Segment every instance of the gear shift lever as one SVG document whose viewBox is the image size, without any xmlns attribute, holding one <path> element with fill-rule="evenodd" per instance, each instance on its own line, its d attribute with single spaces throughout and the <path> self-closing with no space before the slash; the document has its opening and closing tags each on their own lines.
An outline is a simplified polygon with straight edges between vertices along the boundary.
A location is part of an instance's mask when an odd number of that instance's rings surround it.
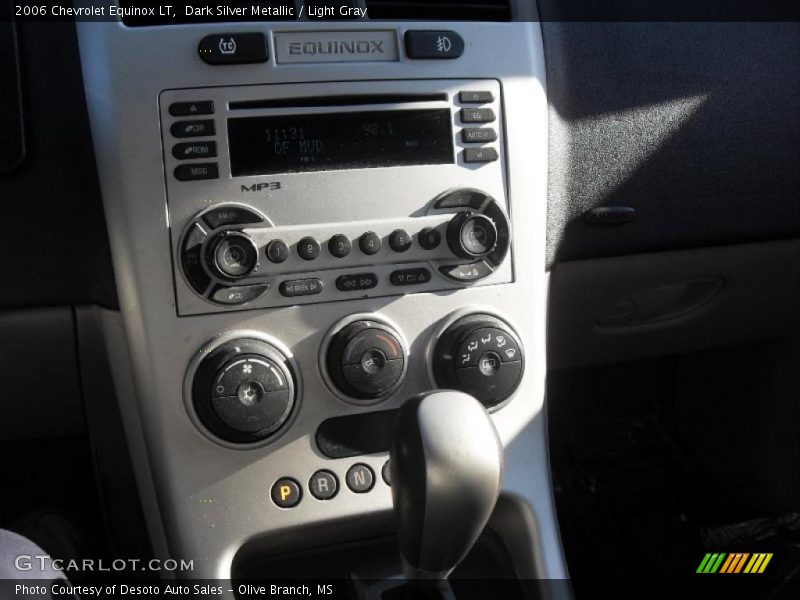
<svg viewBox="0 0 800 600">
<path fill-rule="evenodd" d="M 443 580 L 467 554 L 487 523 L 499 494 L 503 459 L 502 448 L 494 425 L 483 406 L 473 397 L 462 392 L 447 390 L 423 394 L 406 402 L 400 409 L 390 456 L 390 474 L 401 556 L 405 577 L 411 581 L 429 579 Z"/>
</svg>

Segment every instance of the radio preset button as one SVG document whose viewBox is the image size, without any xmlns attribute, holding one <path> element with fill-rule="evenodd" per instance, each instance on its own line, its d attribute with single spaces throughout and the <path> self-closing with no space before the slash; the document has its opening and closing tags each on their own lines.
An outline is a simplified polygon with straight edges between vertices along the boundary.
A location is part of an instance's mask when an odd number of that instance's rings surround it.
<svg viewBox="0 0 800 600">
<path fill-rule="evenodd" d="M 425 268 L 412 268 L 410 269 L 396 270 L 390 274 L 390 281 L 392 285 L 397 286 L 417 285 L 419 284 L 428 283 L 431 279 L 431 274 L 429 270 Z"/>
<path fill-rule="evenodd" d="M 297 245 L 297 254 L 303 259 L 307 261 L 313 260 L 319 257 L 320 251 L 320 245 L 318 241 L 312 237 L 308 236 L 301 239 Z"/>
<path fill-rule="evenodd" d="M 448 30 L 411 30 L 406 32 L 404 37 L 406 53 L 410 59 L 454 59 L 460 57 L 463 53 L 465 45 L 463 39 L 458 33 Z"/>
<path fill-rule="evenodd" d="M 420 246 L 426 250 L 431 250 L 437 248 L 441 241 L 441 235 L 437 229 L 430 227 L 426 227 L 420 231 L 418 238 Z"/>
<path fill-rule="evenodd" d="M 229 287 L 221 286 L 215 290 L 211 296 L 212 300 L 221 304 L 232 305 L 239 305 L 254 300 L 269 289 L 270 284 L 256 284 L 258 285 L 236 286 Z"/>
<path fill-rule="evenodd" d="M 487 143 L 497 141 L 497 135 L 494 129 L 488 127 L 484 128 L 474 127 L 468 127 L 461 130 L 461 138 L 463 143 Z"/>
<path fill-rule="evenodd" d="M 258 214 L 245 208 L 237 206 L 225 206 L 220 208 L 212 209 L 203 215 L 203 220 L 213 229 L 223 226 L 230 225 L 239 225 L 259 223 L 264 219 Z"/>
<path fill-rule="evenodd" d="M 217 156 L 217 149 L 216 142 L 212 141 L 202 141 L 200 142 L 180 143 L 173 146 L 172 153 L 175 158 L 181 160 L 185 160 L 203 158 L 213 158 Z"/>
<path fill-rule="evenodd" d="M 177 166 L 174 170 L 175 177 L 180 181 L 205 180 L 218 178 L 219 176 L 217 163 L 194 163 L 190 164 L 185 164 Z"/>
<path fill-rule="evenodd" d="M 214 114 L 214 105 L 213 101 L 198 101 L 194 102 L 176 102 L 169 105 L 169 114 L 175 117 L 179 117 Z"/>
<path fill-rule="evenodd" d="M 351 240 L 345 235 L 341 234 L 338 234 L 331 237 L 328 243 L 329 252 L 336 258 L 342 258 L 347 256 L 351 252 L 352 246 Z"/>
<path fill-rule="evenodd" d="M 266 247 L 266 254 L 269 260 L 274 263 L 281 263 L 285 261 L 289 258 L 290 250 L 288 245 L 282 240 L 271 240 Z"/>
<path fill-rule="evenodd" d="M 497 152 L 494 148 L 488 147 L 479 147 L 475 148 L 466 148 L 463 152 L 464 162 L 469 164 L 478 163 L 487 163 L 496 161 L 499 157 Z"/>
<path fill-rule="evenodd" d="M 392 250 L 399 253 L 407 251 L 412 246 L 412 239 L 409 233 L 403 229 L 396 229 L 389 235 L 389 245 Z"/>
<path fill-rule="evenodd" d="M 313 295 L 321 293 L 323 288 L 323 283 L 320 279 L 314 278 L 309 279 L 289 280 L 280 283 L 279 290 L 282 296 L 291 297 Z"/>
<path fill-rule="evenodd" d="M 336 280 L 336 288 L 344 292 L 356 291 L 374 288 L 378 284 L 378 279 L 376 275 L 372 273 L 361 273 L 359 274 L 351 274 L 339 276 Z"/>
<path fill-rule="evenodd" d="M 459 100 L 461 103 L 478 104 L 484 104 L 494 102 L 494 94 L 490 91 L 461 91 L 459 94 Z"/>
<path fill-rule="evenodd" d="M 362 252 L 367 255 L 373 255 L 378 253 L 382 246 L 382 239 L 375 233 L 370 231 L 361 235 L 359 242 L 359 246 Z"/>
<path fill-rule="evenodd" d="M 180 138 L 197 137 L 211 136 L 215 134 L 215 123 L 212 118 L 207 120 L 181 121 L 173 123 L 169 130 L 174 137 Z"/>
<path fill-rule="evenodd" d="M 201 59 L 208 64 L 217 65 L 253 63 L 267 62 L 268 55 L 265 34 L 258 32 L 249 33 L 224 33 L 208 35 L 201 40 L 198 47 L 198 52 Z"/>
<path fill-rule="evenodd" d="M 460 111 L 461 122 L 466 123 L 484 123 L 493 122 L 496 117 L 494 111 L 490 108 L 462 108 Z"/>
</svg>

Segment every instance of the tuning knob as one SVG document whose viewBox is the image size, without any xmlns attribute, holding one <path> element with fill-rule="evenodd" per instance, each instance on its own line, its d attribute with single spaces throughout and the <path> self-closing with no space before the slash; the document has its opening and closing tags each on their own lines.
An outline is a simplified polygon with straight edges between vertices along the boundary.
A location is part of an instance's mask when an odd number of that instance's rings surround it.
<svg viewBox="0 0 800 600">
<path fill-rule="evenodd" d="M 258 248 L 250 236 L 240 231 L 228 230 L 215 235 L 208 246 L 207 263 L 211 271 L 221 278 L 228 280 L 236 280 L 245 277 L 255 270 L 258 264 Z"/>
<path fill-rule="evenodd" d="M 452 252 L 461 258 L 470 259 L 481 258 L 491 253 L 497 242 L 497 230 L 493 221 L 483 214 L 463 211 L 455 215 L 448 225 L 447 230 L 447 242 Z"/>
</svg>

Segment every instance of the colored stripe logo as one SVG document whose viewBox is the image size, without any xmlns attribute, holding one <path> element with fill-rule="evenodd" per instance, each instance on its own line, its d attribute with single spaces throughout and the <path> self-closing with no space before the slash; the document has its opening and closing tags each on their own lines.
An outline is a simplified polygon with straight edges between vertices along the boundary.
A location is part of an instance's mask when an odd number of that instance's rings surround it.
<svg viewBox="0 0 800 600">
<path fill-rule="evenodd" d="M 736 574 L 740 573 L 751 574 L 760 574 L 764 572 L 767 566 L 773 557 L 773 553 L 706 553 L 696 571 L 699 574 Z"/>
</svg>

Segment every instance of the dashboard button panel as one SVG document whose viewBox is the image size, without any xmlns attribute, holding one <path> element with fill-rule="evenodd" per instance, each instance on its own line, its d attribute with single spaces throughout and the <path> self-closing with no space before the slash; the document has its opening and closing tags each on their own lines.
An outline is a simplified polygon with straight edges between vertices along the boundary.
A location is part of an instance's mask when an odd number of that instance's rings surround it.
<svg viewBox="0 0 800 600">
<path fill-rule="evenodd" d="M 510 246 L 510 227 L 508 219 L 496 200 L 481 190 L 456 189 L 432 199 L 424 214 L 413 218 L 371 224 L 377 229 L 364 231 L 364 223 L 316 225 L 312 227 L 275 227 L 268 218 L 251 208 L 241 205 L 215 206 L 197 215 L 184 234 L 180 263 L 185 279 L 195 292 L 210 303 L 231 307 L 272 306 L 286 304 L 279 299 L 323 297 L 326 301 L 342 298 L 341 294 L 359 293 L 368 296 L 383 288 L 383 295 L 407 289 L 413 292 L 447 288 L 448 284 L 473 285 L 490 277 L 503 266 Z M 351 239 L 358 239 L 359 251 L 353 252 Z M 319 240 L 325 240 L 325 252 Z"/>
<path fill-rule="evenodd" d="M 160 96 L 164 160 L 168 171 L 216 178 L 188 183 L 167 177 L 169 219 L 175 260 L 177 312 L 181 316 L 236 310 L 247 310 L 459 289 L 468 286 L 494 285 L 515 280 L 510 258 L 511 241 L 504 158 L 501 89 L 497 81 L 484 79 L 366 82 L 356 85 L 341 83 L 238 86 L 164 91 Z M 357 102 L 358 111 L 376 115 L 376 121 L 340 135 L 394 136 L 387 123 L 397 123 L 398 110 L 448 112 L 452 162 L 384 168 L 370 157 L 346 169 L 330 170 L 304 164 L 330 158 L 312 155 L 323 141 L 276 127 L 284 115 L 337 113 L 345 110 L 327 99 L 341 95 L 343 103 Z M 292 167 L 289 173 L 251 174 L 232 170 L 231 155 L 236 138 L 231 136 L 230 123 L 241 118 L 259 118 L 277 149 L 289 144 L 290 162 L 275 159 L 275 148 L 251 164 Z M 454 247 L 447 235 L 452 220 L 460 213 L 468 213 L 469 222 L 486 224 L 464 232 L 466 253 Z M 171 105 L 213 102 L 214 112 L 206 118 L 181 118 L 169 113 Z M 221 233 L 241 242 L 233 251 L 236 259 L 248 238 L 256 248 L 231 263 L 213 252 L 222 241 Z M 496 122 L 486 130 L 462 123 L 462 110 L 468 119 L 477 111 Z M 465 162 L 465 152 L 497 153 L 497 161 L 475 165 Z M 442 137 L 425 138 L 423 129 L 408 144 L 442 144 Z M 468 130 L 492 132 L 490 137 L 467 138 Z M 179 135 L 206 135 L 195 140 L 174 140 L 173 131 Z M 419 157 L 438 155 L 420 146 Z M 216 150 L 215 163 L 201 157 Z M 384 98 L 397 98 L 387 110 Z M 326 103 L 318 102 L 316 95 L 324 95 Z M 196 242 L 198 225 L 204 232 Z M 381 121 L 382 115 L 391 115 L 391 121 Z M 391 96 L 401 87 L 403 96 Z"/>
</svg>

